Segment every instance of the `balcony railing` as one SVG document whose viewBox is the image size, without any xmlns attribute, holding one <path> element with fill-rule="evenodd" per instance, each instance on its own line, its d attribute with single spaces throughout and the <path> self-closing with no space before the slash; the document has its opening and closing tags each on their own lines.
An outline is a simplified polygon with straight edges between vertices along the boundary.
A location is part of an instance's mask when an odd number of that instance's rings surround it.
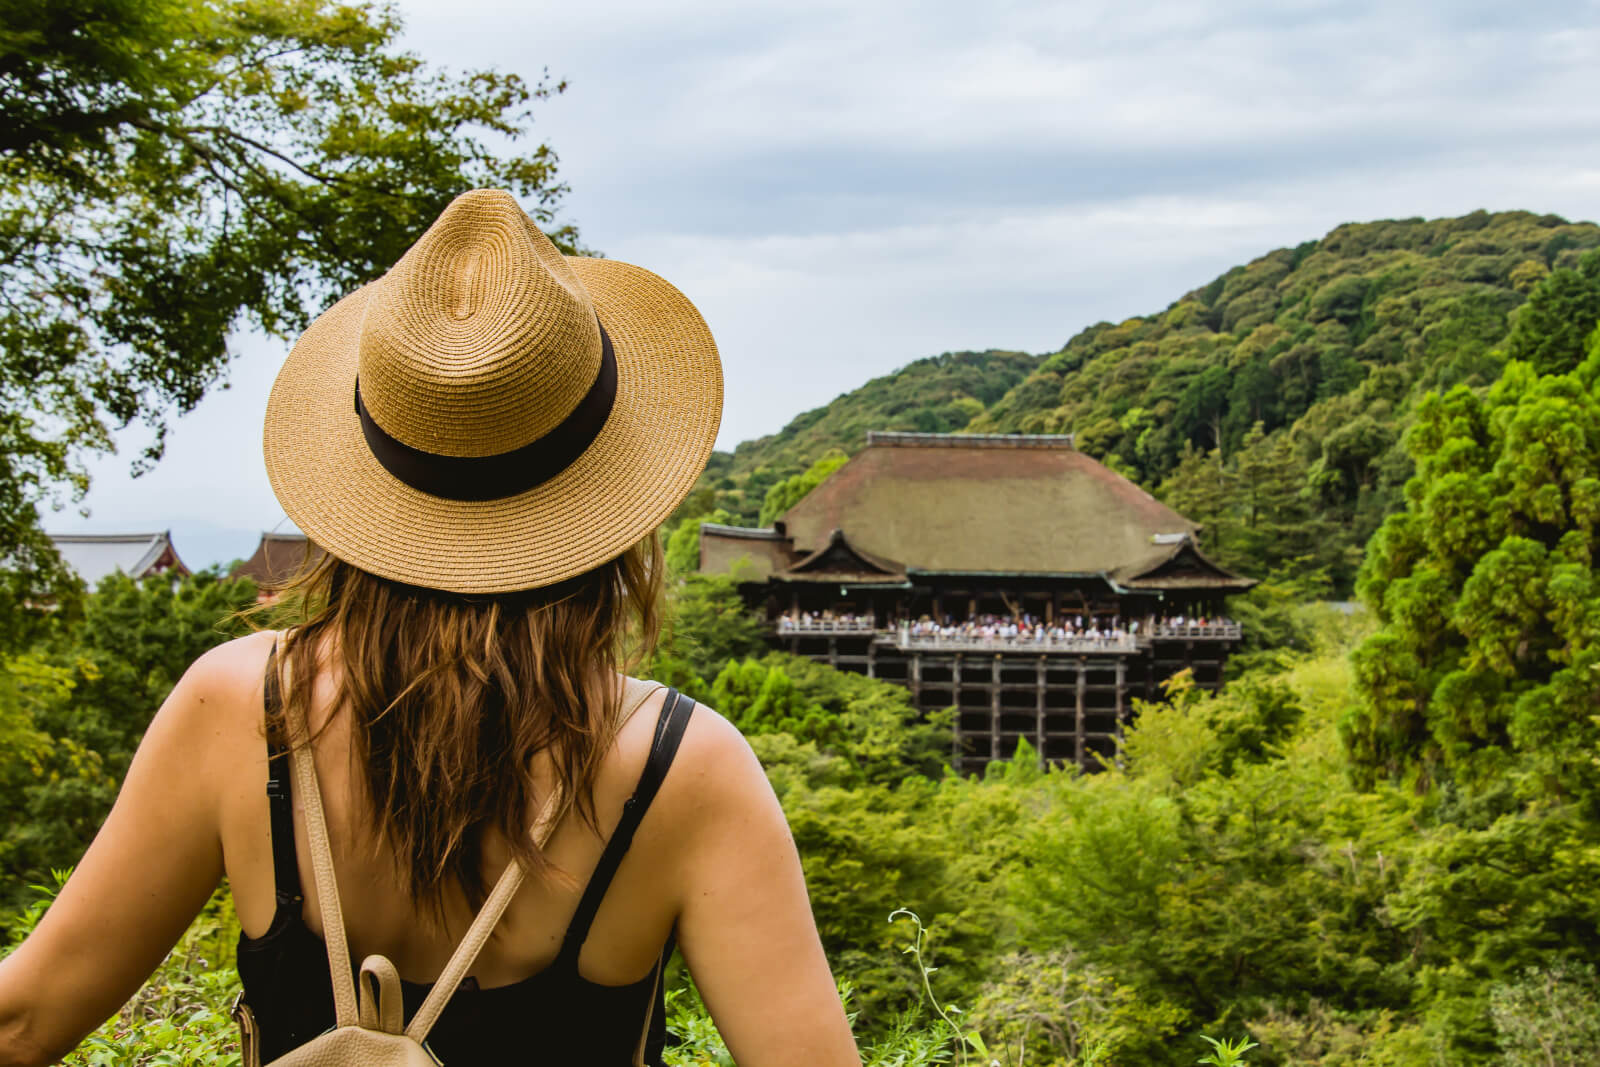
<svg viewBox="0 0 1600 1067">
<path fill-rule="evenodd" d="M 1041 639 L 1028 637 L 920 636 L 892 633 L 879 638 L 903 650 L 928 651 L 987 651 L 1021 653 L 1134 653 L 1140 649 L 1137 641 L 1132 635 L 1096 637 L 1049 637 Z"/>
<path fill-rule="evenodd" d="M 985 637 L 973 635 L 911 635 L 902 627 L 879 626 L 869 619 L 800 620 L 781 618 L 773 622 L 773 632 L 781 636 L 875 635 L 879 641 L 905 650 L 950 651 L 1132 652 L 1157 640 L 1239 641 L 1243 633 L 1237 622 L 1193 623 L 1156 623 L 1145 626 L 1136 633 L 1090 637 L 1079 635 L 1060 637 Z"/>
<path fill-rule="evenodd" d="M 803 620 L 779 619 L 776 624 L 776 632 L 780 634 L 836 634 L 840 633 L 859 634 L 871 634 L 880 630 L 873 621 L 867 619 L 853 620 Z"/>
<path fill-rule="evenodd" d="M 1176 625 L 1172 624 L 1155 624 L 1149 628 L 1149 635 L 1154 639 L 1164 640 L 1177 639 L 1224 640 L 1241 640 L 1242 633 L 1240 625 L 1234 622 L 1217 623 Z"/>
</svg>

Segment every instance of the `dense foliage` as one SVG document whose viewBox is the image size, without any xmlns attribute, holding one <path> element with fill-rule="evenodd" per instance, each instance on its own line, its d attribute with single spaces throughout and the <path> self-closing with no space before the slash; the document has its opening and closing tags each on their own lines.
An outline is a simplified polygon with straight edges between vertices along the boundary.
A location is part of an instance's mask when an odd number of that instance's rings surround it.
<svg viewBox="0 0 1600 1067">
<path fill-rule="evenodd" d="M 118 573 L 106 579 L 73 616 L 44 631 L 32 646 L 7 652 L 0 667 L 0 905 L 14 905 L 26 894 L 26 885 L 47 882 L 50 869 L 71 866 L 94 835 L 152 715 L 189 664 L 205 650 L 245 629 L 235 614 L 255 603 L 256 589 L 249 581 L 224 581 L 206 573 L 177 583 L 156 577 L 138 583 Z"/>
<path fill-rule="evenodd" d="M 1600 522 L 1600 329 L 1594 329 L 1586 361 L 1542 376 L 1533 363 L 1514 362 L 1486 393 L 1459 388 L 1425 399 L 1409 441 L 1418 471 L 1406 486 L 1407 510 L 1390 518 L 1372 541 L 1361 585 L 1383 626 L 1354 656 L 1360 701 L 1345 724 L 1353 767 L 1361 781 L 1402 781 L 1439 802 L 1428 814 L 1433 843 L 1407 895 L 1407 908 L 1431 939 L 1424 969 L 1441 994 L 1436 1008 L 1456 1047 L 1477 1052 L 1490 1047 L 1506 1001 L 1494 1001 L 1493 987 L 1529 969 L 1565 966 L 1566 981 L 1593 996 L 1593 972 L 1583 970 L 1600 941 L 1600 759 L 1600 575 L 1595 571 Z M 1527 349 L 1548 357 L 1548 344 Z"/>
<path fill-rule="evenodd" d="M 1369 637 L 1370 620 L 1296 607 L 1308 651 L 1279 653 L 1210 695 L 1177 678 L 1161 702 L 1140 706 L 1119 766 L 1090 776 L 1038 768 L 1028 749 L 976 779 L 943 771 L 947 724 L 919 722 L 903 689 L 784 655 L 727 655 L 712 678 L 694 673 L 680 653 L 691 638 L 710 657 L 747 646 L 725 623 L 739 609 L 726 582 L 676 587 L 678 627 L 662 657 L 680 684 L 716 703 L 748 732 L 783 802 L 803 858 L 820 929 L 872 1063 L 950 1063 L 959 1043 L 931 1006 L 929 992 L 1003 1063 L 1190 1065 L 1209 1051 L 1201 1036 L 1258 1041 L 1249 1063 L 1281 1064 L 1584 1063 L 1596 1054 L 1598 985 L 1582 959 L 1597 946 L 1575 909 L 1594 908 L 1590 815 L 1558 803 L 1539 818 L 1481 833 L 1461 794 L 1351 776 L 1339 729 L 1350 705 L 1350 649 Z M 74 1062 L 145 1063 L 162 1051 L 185 1063 L 217 1063 L 233 1046 L 220 1012 L 237 979 L 226 965 L 232 918 L 219 900 L 153 981 Z M 104 590 L 115 607 L 89 609 L 84 618 L 129 620 L 124 656 L 168 630 L 141 620 L 181 618 L 198 591 L 122 584 Z M 674 1027 L 686 1040 L 673 1062 L 728 1062 L 690 986 L 674 992 Z M 908 921 L 887 921 L 899 907 L 912 907 L 928 927 L 921 968 L 903 954 L 915 936 Z M 129 703 L 105 744 L 136 734 L 145 717 Z M 165 657 L 143 660 L 152 700 L 167 683 Z M 17 676 L 42 699 L 72 699 L 36 673 Z M 1527 1058 L 1552 1045 L 1572 1053 L 1554 1061 Z M 710 620 L 707 635 L 687 634 L 683 619 Z M 1568 964 L 1546 939 L 1557 922 Z"/>
<path fill-rule="evenodd" d="M 159 456 L 166 415 L 191 408 L 227 368 L 230 332 L 245 324 L 285 337 L 303 328 L 310 313 L 386 270 L 454 195 L 477 184 L 511 188 L 549 228 L 563 192 L 548 145 L 505 154 L 499 146 L 528 132 L 530 102 L 562 90 L 558 84 L 487 71 L 445 73 L 397 47 L 402 27 L 392 7 L 330 0 L 56 0 L 0 4 L 0 419 L 0 551 L 11 575 L 50 573 L 54 555 L 37 528 L 41 503 L 86 485 L 80 454 L 110 447 L 112 429 L 141 418 L 155 431 L 145 462 Z M 577 235 L 568 227 L 554 234 L 570 248 Z"/>
</svg>

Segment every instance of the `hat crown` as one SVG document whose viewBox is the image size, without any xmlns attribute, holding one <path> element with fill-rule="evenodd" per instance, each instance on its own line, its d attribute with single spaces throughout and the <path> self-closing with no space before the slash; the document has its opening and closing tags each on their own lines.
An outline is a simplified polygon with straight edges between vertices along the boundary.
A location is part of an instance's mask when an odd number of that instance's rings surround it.
<svg viewBox="0 0 1600 1067">
<path fill-rule="evenodd" d="M 559 426 L 594 384 L 601 362 L 602 340 L 591 297 L 562 255 L 506 191 L 476 190 L 460 195 L 388 273 L 372 285 L 359 337 L 358 368 L 361 402 L 384 433 L 413 448 L 438 455 L 468 457 L 497 455 L 526 445 Z"/>
</svg>

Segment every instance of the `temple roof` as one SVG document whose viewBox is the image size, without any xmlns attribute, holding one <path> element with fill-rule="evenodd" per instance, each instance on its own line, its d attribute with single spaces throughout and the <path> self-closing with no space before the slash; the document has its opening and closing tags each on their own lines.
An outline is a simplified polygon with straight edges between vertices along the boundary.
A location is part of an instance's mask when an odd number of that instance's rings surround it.
<svg viewBox="0 0 1600 1067">
<path fill-rule="evenodd" d="M 1161 590 L 1209 589 L 1247 590 L 1257 584 L 1257 580 L 1239 576 L 1215 563 L 1204 555 L 1192 538 L 1186 536 L 1178 539 L 1158 541 L 1146 558 L 1119 569 L 1112 577 L 1120 584 L 1129 588 Z"/>
<path fill-rule="evenodd" d="M 786 570 L 774 575 L 778 580 L 785 581 L 861 584 L 904 584 L 907 570 L 898 563 L 871 555 L 854 546 L 840 529 L 831 532 L 825 545 L 795 562 Z"/>
<path fill-rule="evenodd" d="M 1160 563 L 1154 556 L 1187 542 L 1200 527 L 1119 474 L 1075 449 L 1069 435 L 992 435 L 869 433 L 866 447 L 781 517 L 796 553 L 813 554 L 828 545 L 834 530 L 844 530 L 853 549 L 872 558 L 897 561 L 911 572 L 1141 575 Z"/>
<path fill-rule="evenodd" d="M 231 572 L 230 577 L 249 577 L 263 590 L 282 589 L 307 560 L 319 558 L 324 551 L 301 533 L 263 533 L 254 554 Z"/>
<path fill-rule="evenodd" d="M 183 576 L 191 573 L 178 556 L 172 544 L 170 531 L 146 533 L 116 534 L 56 534 L 50 536 L 63 561 L 92 589 L 104 578 L 119 571 L 136 578 L 173 571 Z"/>
</svg>

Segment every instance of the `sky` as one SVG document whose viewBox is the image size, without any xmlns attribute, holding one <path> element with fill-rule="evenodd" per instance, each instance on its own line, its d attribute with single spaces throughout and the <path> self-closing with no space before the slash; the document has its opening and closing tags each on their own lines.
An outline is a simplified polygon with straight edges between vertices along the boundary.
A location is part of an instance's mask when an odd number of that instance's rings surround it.
<svg viewBox="0 0 1600 1067">
<path fill-rule="evenodd" d="M 790 418 L 920 357 L 969 348 L 1052 352 L 1087 325 L 1157 311 L 1236 264 L 1325 233 L 1342 222 L 1513 209 L 1600 220 L 1600 0 L 1339 3 L 1308 0 L 1099 2 L 828 0 L 596 0 L 559 4 L 502 0 L 400 0 L 408 47 L 437 64 L 564 78 L 567 92 L 536 107 L 532 136 L 553 146 L 570 189 L 562 210 L 589 246 L 667 277 L 700 307 L 722 352 L 727 397 L 719 448 L 780 429 Z M 261 530 L 291 529 L 270 491 L 260 459 L 260 416 L 287 341 L 241 335 L 228 383 L 175 423 L 164 461 L 139 479 L 128 472 L 144 436 L 129 431 L 121 454 L 93 461 L 86 517 L 71 507 L 46 518 L 51 531 L 172 529 L 180 556 L 196 567 L 250 554 Z"/>
</svg>

